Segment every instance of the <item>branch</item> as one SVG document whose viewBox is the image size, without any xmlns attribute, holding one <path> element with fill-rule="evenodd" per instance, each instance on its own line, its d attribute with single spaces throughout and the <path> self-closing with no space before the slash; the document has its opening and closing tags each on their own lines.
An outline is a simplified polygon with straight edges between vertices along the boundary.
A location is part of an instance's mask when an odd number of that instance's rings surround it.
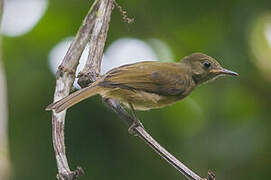
<svg viewBox="0 0 271 180">
<path fill-rule="evenodd" d="M 112 11 L 114 6 L 114 0 L 100 0 L 100 6 L 101 10 L 99 12 L 99 16 L 96 17 L 94 26 L 91 35 L 89 43 L 89 53 L 87 61 L 84 68 L 79 74 L 78 84 L 82 87 L 85 87 L 96 80 L 96 79 L 100 74 L 101 61 L 104 47 L 107 36 L 111 14 Z"/>
<path fill-rule="evenodd" d="M 102 55 L 104 47 L 106 41 L 107 33 L 109 26 L 110 16 L 111 12 L 104 13 L 104 14 L 98 18 L 97 23 L 94 27 L 90 42 L 90 49 L 88 59 L 86 64 L 82 72 L 80 72 L 79 79 L 78 81 L 81 87 L 86 87 L 92 82 L 93 82 L 99 77 L 100 73 L 100 67 L 102 59 Z M 143 127 L 139 126 L 134 129 L 137 136 L 138 136 L 154 150 L 164 159 L 180 172 L 188 179 L 193 180 L 204 180 L 188 168 L 154 140 L 145 130 Z M 116 100 L 112 99 L 106 99 L 104 101 L 128 126 L 129 128 L 133 124 L 133 120 L 121 105 Z M 109 4 L 113 6 L 113 0 L 100 0 L 105 3 L 109 1 Z M 208 180 L 215 180 L 214 177 L 209 174 L 214 174 L 212 173 L 208 173 Z M 120 6 L 115 3 L 120 10 Z"/>
<path fill-rule="evenodd" d="M 5 180 L 9 179 L 10 171 L 9 147 L 8 144 L 8 116 L 7 101 L 7 97 L 6 80 L 4 71 L 2 65 L 2 53 L 1 48 L 2 50 L 1 43 L 1 39 L 2 41 L 1 34 L 0 35 L 0 178 L 1 180 Z M 4 0 L 0 0 L 0 26 L 2 21 L 3 10 Z"/>
<path fill-rule="evenodd" d="M 83 70 L 79 75 L 79 84 L 83 87 L 96 80 L 100 74 L 100 69 L 103 50 L 105 43 L 111 14 L 114 4 L 114 0 L 96 0 L 84 20 L 77 34 L 63 60 L 56 75 L 56 87 L 54 101 L 56 101 L 68 95 L 73 83 L 75 76 L 75 71 L 82 53 L 89 39 L 90 39 L 90 48 L 88 60 Z M 78 178 L 83 172 L 81 168 L 79 168 L 75 171 L 71 171 L 68 165 L 67 158 L 65 153 L 64 134 L 64 127 L 66 110 L 65 112 L 57 113 L 53 112 L 52 118 L 53 130 L 53 141 L 56 157 L 58 169 L 58 178 L 61 180 L 73 180 Z M 141 127 L 135 127 L 135 133 L 152 148 L 162 157 L 189 179 L 197 180 L 201 180 L 201 178 L 190 170 L 179 161 L 162 147 Z M 121 106 L 118 102 L 112 99 L 104 100 L 118 115 L 128 126 L 132 125 L 133 121 L 125 110 Z"/>
<path fill-rule="evenodd" d="M 100 23 L 96 20 L 99 20 L 101 15 L 105 10 L 106 6 L 108 8 L 105 4 L 108 4 L 108 1 L 95 0 L 95 1 L 86 16 L 83 22 L 78 31 L 76 36 L 72 42 L 61 64 L 58 69 L 56 76 L 56 86 L 54 96 L 54 101 L 61 99 L 68 95 L 70 91 L 75 78 L 75 73 L 79 60 L 84 49 L 91 36 L 93 27 Z M 74 180 L 83 174 L 83 170 L 79 167 L 75 171 L 71 171 L 69 167 L 67 159 L 65 150 L 64 135 L 64 131 L 65 117 L 66 111 L 64 111 L 56 114 L 53 110 L 52 119 L 52 131 L 53 143 L 56 159 L 58 170 L 58 174 L 57 178 L 60 180 Z M 108 9 L 111 11 L 112 7 Z M 95 30 L 92 32 L 95 33 Z"/>
</svg>

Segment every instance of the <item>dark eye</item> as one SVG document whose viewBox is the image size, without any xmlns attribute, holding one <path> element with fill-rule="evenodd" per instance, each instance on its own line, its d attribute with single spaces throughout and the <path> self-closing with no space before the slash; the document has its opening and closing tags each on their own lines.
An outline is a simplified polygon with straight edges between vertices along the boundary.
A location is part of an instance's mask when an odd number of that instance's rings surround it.
<svg viewBox="0 0 271 180">
<path fill-rule="evenodd" d="M 210 62 L 206 61 L 203 63 L 203 65 L 206 69 L 210 67 L 211 66 Z"/>
</svg>

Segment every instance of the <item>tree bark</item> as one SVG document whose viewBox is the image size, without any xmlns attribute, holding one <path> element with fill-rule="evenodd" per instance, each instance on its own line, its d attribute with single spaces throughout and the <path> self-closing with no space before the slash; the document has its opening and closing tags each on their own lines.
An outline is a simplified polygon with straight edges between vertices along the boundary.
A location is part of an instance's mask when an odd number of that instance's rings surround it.
<svg viewBox="0 0 271 180">
<path fill-rule="evenodd" d="M 56 101 L 68 95 L 75 77 L 75 71 L 79 61 L 79 59 L 88 41 L 90 47 L 88 59 L 84 68 L 79 74 L 79 78 L 78 82 L 81 87 L 85 87 L 96 80 L 100 75 L 100 69 L 103 51 L 109 27 L 109 23 L 114 4 L 114 0 L 96 0 L 86 17 L 61 64 L 56 76 L 56 87 L 54 100 Z M 66 111 L 59 113 L 53 112 L 52 123 L 53 121 L 53 140 L 59 174 L 58 175 L 58 179 L 72 180 L 77 179 L 82 172 L 81 167 L 75 171 L 71 171 L 68 164 L 65 152 L 64 135 L 64 124 Z M 170 164 L 180 172 L 188 179 L 193 180 L 201 180 L 205 179 L 197 175 L 167 151 L 150 136 L 143 127 L 139 126 L 134 129 L 137 136 L 139 137 L 153 149 Z M 133 120 L 121 105 L 115 99 L 106 99 L 105 102 L 129 127 L 133 124 Z M 214 180 L 214 176 L 210 171 L 208 174 L 208 180 Z"/>
<path fill-rule="evenodd" d="M 80 59 L 81 55 L 87 44 L 92 34 L 94 34 L 93 27 L 99 25 L 99 21 L 102 14 L 106 11 L 110 11 L 109 18 L 111 13 L 113 5 L 112 0 L 95 0 L 78 31 L 77 34 L 67 52 L 57 72 L 56 77 L 56 86 L 54 96 L 54 101 L 58 101 L 68 95 L 70 91 L 75 78 L 75 72 Z M 78 167 L 76 171 L 71 171 L 68 162 L 66 155 L 64 139 L 64 128 L 66 111 L 64 111 L 56 114 L 53 110 L 52 117 L 52 131 L 53 143 L 57 164 L 58 169 L 58 173 L 57 178 L 60 180 L 74 180 L 81 176 L 83 172 L 82 168 Z"/>
</svg>

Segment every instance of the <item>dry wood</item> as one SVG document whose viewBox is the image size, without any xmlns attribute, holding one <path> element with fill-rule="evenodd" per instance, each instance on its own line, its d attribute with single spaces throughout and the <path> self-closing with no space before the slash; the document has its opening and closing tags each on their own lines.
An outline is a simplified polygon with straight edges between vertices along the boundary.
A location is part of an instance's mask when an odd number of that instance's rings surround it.
<svg viewBox="0 0 271 180">
<path fill-rule="evenodd" d="M 77 35 L 70 47 L 57 73 L 56 82 L 55 98 L 53 99 L 56 101 L 68 95 L 72 85 L 76 68 L 80 57 L 89 39 L 90 49 L 88 59 L 83 71 L 79 75 L 79 83 L 81 87 L 85 87 L 98 78 L 100 74 L 100 69 L 103 51 L 107 35 L 111 13 L 114 5 L 114 0 L 96 0 L 92 6 L 77 34 Z M 53 140 L 56 156 L 59 174 L 58 179 L 76 180 L 82 173 L 82 169 L 80 168 L 75 171 L 71 171 L 68 164 L 65 152 L 64 137 L 64 133 L 65 111 L 57 114 L 53 111 Z M 189 169 L 154 140 L 146 131 L 143 127 L 139 126 L 134 129 L 137 136 L 139 137 L 153 149 L 163 158 L 186 177 L 191 180 L 201 180 L 206 179 L 199 176 Z M 117 113 L 118 116 L 130 127 L 134 121 L 121 105 L 115 99 L 105 99 L 106 104 Z M 208 180 L 214 180 L 214 176 L 212 173 L 208 173 Z"/>
</svg>

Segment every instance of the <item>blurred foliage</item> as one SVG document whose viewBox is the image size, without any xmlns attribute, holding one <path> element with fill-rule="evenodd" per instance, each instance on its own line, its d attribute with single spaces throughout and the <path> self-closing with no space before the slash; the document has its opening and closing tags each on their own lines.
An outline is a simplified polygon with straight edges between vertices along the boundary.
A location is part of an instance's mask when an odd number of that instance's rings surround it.
<svg viewBox="0 0 271 180">
<path fill-rule="evenodd" d="M 116 9 L 113 13 L 108 37 L 107 46 L 113 41 L 122 37 L 133 37 L 145 40 L 152 38 L 160 39 L 169 44 L 177 60 L 184 56 L 197 51 L 204 52 L 218 59 L 222 65 L 240 73 L 240 78 L 221 78 L 216 81 L 198 88 L 192 93 L 190 97 L 170 107 L 162 109 L 139 113 L 146 129 L 164 146 L 186 164 L 202 176 L 210 169 L 216 173 L 218 179 L 268 179 L 271 162 L 271 146 L 270 142 L 271 112 L 271 83 L 257 64 L 257 54 L 261 51 L 254 51 L 256 43 L 258 47 L 266 41 L 261 34 L 263 30 L 260 26 L 262 14 L 271 10 L 271 0 L 238 0 L 220 1 L 208 0 L 204 1 L 156 0 L 131 0 L 127 1 L 119 0 L 119 4 L 128 11 L 129 16 L 135 17 L 135 24 L 128 25 L 123 22 L 120 14 Z M 12 180 L 24 180 L 37 179 L 42 180 L 55 179 L 57 171 L 51 137 L 51 128 L 50 113 L 44 111 L 45 106 L 52 101 L 55 83 L 55 79 L 48 67 L 48 54 L 55 44 L 64 38 L 75 34 L 90 6 L 93 1 L 77 0 L 51 0 L 45 15 L 30 33 L 15 38 L 3 37 L 3 53 L 4 65 L 7 75 L 9 107 L 9 135 L 12 164 Z M 171 179 L 185 179 L 176 171 L 138 139 L 128 135 L 126 126 L 118 119 L 116 115 L 103 105 L 100 97 L 95 97 L 81 103 L 68 111 L 66 126 L 66 146 L 70 164 L 73 169 L 78 165 L 82 166 L 87 174 L 81 179 L 98 179 L 102 180 L 115 179 L 122 180 L 154 179 L 158 180 Z M 269 48 L 265 53 L 271 58 L 270 43 Z M 270 63 L 270 58 L 264 59 Z"/>
</svg>

